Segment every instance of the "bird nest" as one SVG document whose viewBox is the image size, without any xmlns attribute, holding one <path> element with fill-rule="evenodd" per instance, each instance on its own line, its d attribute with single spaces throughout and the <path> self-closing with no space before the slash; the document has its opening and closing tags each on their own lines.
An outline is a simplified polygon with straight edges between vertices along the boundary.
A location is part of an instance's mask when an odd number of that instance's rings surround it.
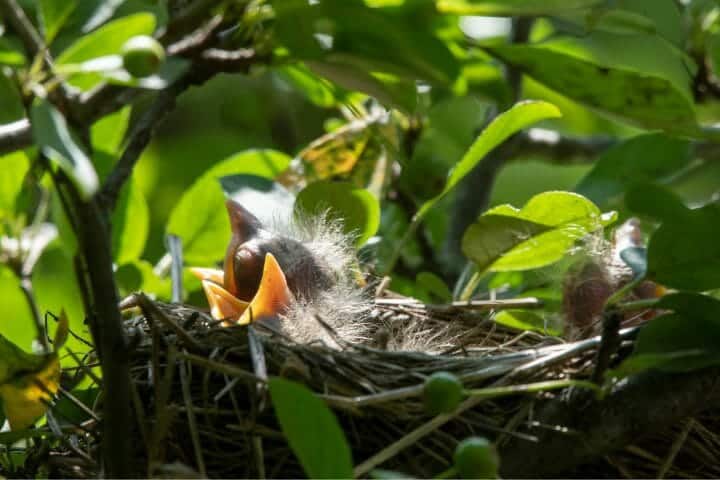
<svg viewBox="0 0 720 480">
<path fill-rule="evenodd" d="M 580 410 L 590 412 L 599 401 L 585 389 L 569 389 L 528 393 L 523 386 L 540 381 L 591 378 L 600 338 L 568 342 L 556 337 L 509 329 L 491 321 L 494 309 L 523 305 L 533 300 L 482 302 L 464 305 L 427 306 L 408 298 L 378 299 L 370 316 L 378 338 L 373 347 L 340 343 L 341 348 L 330 348 L 322 344 L 296 344 L 261 323 L 221 329 L 205 312 L 191 307 L 161 303 L 137 296 L 141 312 L 127 319 L 127 328 L 133 341 L 131 358 L 137 470 L 158 477 L 300 477 L 305 476 L 280 429 L 267 388 L 266 378 L 278 375 L 305 384 L 326 402 L 337 415 L 352 449 L 356 476 L 368 477 L 375 468 L 394 470 L 415 477 L 433 477 L 449 468 L 456 442 L 475 434 L 493 439 L 501 454 L 501 472 L 506 476 L 640 477 L 720 477 L 720 424 L 711 411 L 681 418 L 668 415 L 668 421 L 643 432 L 638 439 L 620 435 L 624 442 L 562 465 L 544 465 L 542 456 L 553 449 L 542 432 L 553 431 L 555 442 L 585 442 L 571 426 L 544 423 L 542 408 L 564 400 L 587 404 Z M 422 405 L 422 387 L 425 377 L 437 371 L 453 372 L 471 389 L 516 387 L 516 394 L 468 397 L 453 414 L 429 415 Z M 77 436 L 56 453 L 58 476 L 97 476 L 97 436 Z M 440 353 L 393 351 L 385 347 L 395 334 L 412 329 L 443 340 Z M 620 357 L 631 351 L 635 329 L 621 331 Z M 454 327 L 464 335 L 446 335 Z"/>
</svg>

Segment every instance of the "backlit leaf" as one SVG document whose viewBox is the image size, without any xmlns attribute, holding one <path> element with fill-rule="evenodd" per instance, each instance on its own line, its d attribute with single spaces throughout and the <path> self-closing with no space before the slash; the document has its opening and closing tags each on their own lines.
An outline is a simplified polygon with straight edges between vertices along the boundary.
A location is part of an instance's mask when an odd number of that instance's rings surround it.
<svg viewBox="0 0 720 480">
<path fill-rule="evenodd" d="M 276 377 L 269 380 L 269 388 L 275 412 L 287 440 L 309 478 L 353 478 L 353 468 L 351 452 L 344 434 L 332 412 L 322 401 L 304 386 L 281 378 Z"/>
</svg>

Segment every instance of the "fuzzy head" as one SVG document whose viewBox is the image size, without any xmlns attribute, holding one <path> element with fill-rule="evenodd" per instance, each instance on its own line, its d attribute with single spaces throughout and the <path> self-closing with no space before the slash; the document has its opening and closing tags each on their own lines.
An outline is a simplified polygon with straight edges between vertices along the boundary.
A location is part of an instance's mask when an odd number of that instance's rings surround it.
<svg viewBox="0 0 720 480">
<path fill-rule="evenodd" d="M 363 320 L 369 306 L 356 281 L 352 243 L 336 222 L 329 222 L 325 216 L 295 218 L 291 223 L 272 226 L 265 226 L 251 213 L 235 201 L 230 200 L 226 203 L 231 223 L 232 236 L 226 252 L 223 271 L 195 268 L 195 273 L 201 278 L 214 316 L 225 321 L 226 325 L 250 323 L 250 321 L 274 318 L 282 333 L 295 341 L 306 342 L 321 340 L 335 345 L 334 336 L 353 342 L 365 340 L 366 336 Z"/>
</svg>

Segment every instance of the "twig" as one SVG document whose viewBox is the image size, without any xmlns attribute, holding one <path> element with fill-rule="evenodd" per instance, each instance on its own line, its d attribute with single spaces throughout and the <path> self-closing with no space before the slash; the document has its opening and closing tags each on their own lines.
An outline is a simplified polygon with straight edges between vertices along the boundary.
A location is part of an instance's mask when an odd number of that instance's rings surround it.
<svg viewBox="0 0 720 480">
<path fill-rule="evenodd" d="M 0 154 L 9 153 L 28 146 L 32 143 L 33 139 L 30 123 L 27 119 L 22 119 L 4 125 L 0 125 Z"/>
<path fill-rule="evenodd" d="M 118 162 L 108 176 L 99 194 L 101 205 L 106 212 L 111 212 L 114 208 L 121 189 L 130 176 L 137 161 L 149 142 L 153 133 L 164 116 L 174 108 L 177 96 L 190 85 L 181 80 L 166 90 L 159 93 L 155 101 L 139 120 L 133 129 L 129 141 Z"/>
<path fill-rule="evenodd" d="M 172 291 L 171 298 L 172 302 L 178 303 L 182 301 L 183 289 L 183 255 L 182 242 L 181 238 L 173 234 L 168 234 L 166 237 L 166 245 L 172 259 L 171 268 L 171 279 Z"/>
<path fill-rule="evenodd" d="M 17 33 L 21 40 L 25 49 L 32 58 L 43 52 L 44 48 L 42 38 L 32 24 L 19 4 L 14 0 L 0 0 L 0 9 L 3 17 L 7 19 L 8 23 L 12 26 L 13 30 Z"/>
<path fill-rule="evenodd" d="M 197 429 L 197 424 L 193 406 L 187 369 L 185 362 L 179 362 L 179 369 L 183 398 L 185 403 L 189 430 L 195 454 L 198 469 L 202 478 L 206 478 L 207 476 L 202 450 L 202 447 Z"/>
<path fill-rule="evenodd" d="M 50 350 L 46 332 L 43 323 L 37 303 L 35 298 L 34 291 L 31 279 L 29 276 L 21 276 L 19 283 L 20 287 L 25 297 L 30 308 L 33 320 L 35 325 L 37 336 L 36 335 L 37 340 L 43 348 L 45 352 L 49 352 Z"/>
<path fill-rule="evenodd" d="M 689 434 L 695 426 L 695 419 L 691 418 L 686 421 L 682 430 L 678 436 L 673 442 L 671 446 L 670 452 L 669 452 L 657 474 L 657 479 L 663 479 L 669 471 L 677 455 L 680 451 L 685 443 Z"/>
</svg>

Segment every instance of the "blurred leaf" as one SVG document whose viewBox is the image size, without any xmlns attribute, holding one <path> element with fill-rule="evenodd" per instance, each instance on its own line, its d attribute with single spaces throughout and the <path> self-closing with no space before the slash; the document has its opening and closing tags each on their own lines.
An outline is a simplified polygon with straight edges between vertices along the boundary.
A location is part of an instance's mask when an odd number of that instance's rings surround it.
<svg viewBox="0 0 720 480">
<path fill-rule="evenodd" d="M 448 302 L 452 300 L 452 292 L 442 278 L 431 272 L 420 272 L 416 277 L 416 281 L 420 287 L 425 289 L 430 294 L 434 296 L 439 302 Z"/>
<path fill-rule="evenodd" d="M 24 178 L 29 168 L 30 161 L 25 152 L 18 151 L 7 155 L 0 156 L 0 163 L 3 167 L 0 170 L 0 220 L 10 218 L 16 213 L 16 204 L 23 187 Z"/>
<path fill-rule="evenodd" d="M 345 182 L 337 182 L 319 181 L 309 185 L 298 194 L 295 204 L 295 213 L 300 214 L 311 214 L 318 215 L 327 211 L 330 217 L 342 220 L 344 232 L 354 236 L 356 246 L 360 246 L 376 233 L 380 224 L 380 208 L 379 203 L 373 195 L 365 189 L 357 188 Z"/>
<path fill-rule="evenodd" d="M 7 72 L 0 68 L 0 123 L 10 123 L 25 118 L 25 110 L 21 96 L 17 86 L 15 82 L 10 80 L 6 74 Z M 2 52 L 0 49 L 0 64 L 2 64 Z"/>
<path fill-rule="evenodd" d="M 131 113 L 131 107 L 127 106 L 117 111 L 103 117 L 92 125 L 91 130 L 91 140 L 94 150 L 99 150 L 114 155 L 119 154 L 127 129 Z"/>
<path fill-rule="evenodd" d="M 440 12 L 464 15 L 503 16 L 523 15 L 528 16 L 539 16 L 555 14 L 562 14 L 574 9 L 584 9 L 604 3 L 604 0 L 545 0 L 541 2 L 536 0 L 436 0 L 437 7 Z"/>
<path fill-rule="evenodd" d="M 78 400 L 87 407 L 87 410 L 82 409 L 64 395 L 61 396 L 53 407 L 52 412 L 62 425 L 66 424 L 71 425 L 78 425 L 90 418 L 87 411 L 92 411 L 93 407 L 101 389 L 96 387 L 90 388 L 75 389 L 70 392 L 74 398 Z"/>
<path fill-rule="evenodd" d="M 521 69 L 530 76 L 570 98 L 633 122 L 643 127 L 658 128 L 687 135 L 699 135 L 690 87 L 693 66 L 684 53 L 660 37 L 647 34 L 623 35 L 594 30 L 582 38 L 558 36 L 536 44 L 487 46 L 486 51 Z"/>
<path fill-rule="evenodd" d="M 277 71 L 280 76 L 296 89 L 305 95 L 310 101 L 319 106 L 327 108 L 335 106 L 343 98 L 348 94 L 348 93 L 331 82 L 314 74 L 305 64 L 299 63 L 298 64 L 286 65 L 278 68 Z"/>
<path fill-rule="evenodd" d="M 13 430 L 21 430 L 30 426 L 40 416 L 46 411 L 46 404 L 51 401 L 53 396 L 58 390 L 60 378 L 60 364 L 56 354 L 42 355 L 34 355 L 25 352 L 0 335 L 0 397 L 3 401 L 4 412 Z"/>
<path fill-rule="evenodd" d="M 488 153 L 515 133 L 539 121 L 549 118 L 554 118 L 562 115 L 556 107 L 546 102 L 538 101 L 521 101 L 508 110 L 497 116 L 483 131 L 448 175 L 448 179 L 442 192 L 438 195 L 423 204 L 416 216 L 421 217 L 441 198 L 454 188 Z"/>
<path fill-rule="evenodd" d="M 58 323 L 54 337 L 53 342 L 53 348 L 55 352 L 64 346 L 68 338 L 69 330 L 69 322 L 67 314 L 63 308 L 58 318 Z"/>
<path fill-rule="evenodd" d="M 399 182 L 411 194 L 423 200 L 437 196 L 444 188 L 448 170 L 461 159 L 472 143 L 487 114 L 487 106 L 472 96 L 454 97 L 434 103 L 427 113 L 427 117 L 409 163 L 404 167 Z"/>
<path fill-rule="evenodd" d="M 281 378 L 276 377 L 269 380 L 269 388 L 276 415 L 289 444 L 309 478 L 353 478 L 353 466 L 351 452 L 344 434 L 334 415 L 328 407 L 306 387 Z"/>
<path fill-rule="evenodd" d="M 78 4 L 78 0 L 65 0 L 61 1 L 53 0 L 41 0 L 37 2 L 39 18 L 45 37 L 45 43 L 49 45 L 53 40 L 68 18 Z"/>
<path fill-rule="evenodd" d="M 247 150 L 222 161 L 211 168 L 193 183 L 176 204 L 170 215 L 166 229 L 168 233 L 178 235 L 183 241 L 184 258 L 188 264 L 202 265 L 211 263 L 223 257 L 230 234 L 230 227 L 225 206 L 225 198 L 219 184 L 220 178 L 236 174 L 248 174 L 273 179 L 286 169 L 291 159 L 284 153 L 271 150 Z"/>
<path fill-rule="evenodd" d="M 668 189 L 652 183 L 641 183 L 643 184 L 634 185 L 628 190 L 625 196 L 625 203 L 628 209 L 635 214 L 645 216 L 664 221 L 685 217 L 688 211 L 681 199 Z"/>
<path fill-rule="evenodd" d="M 385 72 L 371 72 L 361 67 L 345 62 L 332 62 L 317 60 L 308 60 L 306 63 L 312 71 L 328 79 L 349 90 L 361 92 L 373 97 L 386 106 L 397 108 L 407 113 L 415 112 L 418 100 L 416 81 Z"/>
<path fill-rule="evenodd" d="M 526 331 L 535 331 L 547 335 L 553 335 L 557 336 L 561 334 L 559 330 L 552 328 L 542 316 L 532 311 L 515 309 L 503 310 L 497 313 L 493 318 L 494 322 L 516 329 Z"/>
<path fill-rule="evenodd" d="M 155 29 L 156 23 L 154 15 L 147 13 L 137 13 L 109 22 L 91 33 L 82 36 L 58 56 L 56 62 L 58 66 L 82 63 L 95 58 L 119 54 L 124 43 L 132 37 L 140 35 L 152 35 Z M 85 90 L 90 88 L 100 80 L 99 75 L 89 75 L 73 78 L 69 81 L 72 85 Z"/>
<path fill-rule="evenodd" d="M 259 219 L 265 225 L 271 225 L 279 223 L 287 224 L 292 216 L 295 199 L 294 195 L 278 183 L 265 177 L 254 175 L 237 174 L 220 178 L 220 184 L 226 196 L 239 203 Z"/>
<path fill-rule="evenodd" d="M 609 205 L 613 199 L 624 194 L 632 183 L 669 180 L 671 176 L 676 175 L 689 166 L 692 159 L 690 142 L 657 133 L 652 133 L 631 138 L 611 148 L 602 154 L 591 171 L 581 180 L 575 190 L 579 194 L 583 195 L 602 207 Z"/>
<path fill-rule="evenodd" d="M 142 291 L 158 298 L 169 300 L 171 295 L 171 283 L 169 278 L 161 278 L 154 272 L 153 267 L 150 263 L 144 260 L 135 260 L 124 264 L 119 267 L 116 272 L 116 277 L 120 291 L 124 296 L 138 291 Z"/>
<path fill-rule="evenodd" d="M 377 248 L 377 271 L 386 271 L 386 265 L 395 250 L 399 247 L 399 243 L 410 224 L 408 217 L 407 212 L 396 203 L 388 201 L 384 203 L 381 212 L 381 225 L 378 234 L 382 236 Z M 423 257 L 417 239 L 411 238 L 402 247 L 401 254 L 401 258 L 404 264 L 411 268 L 417 268 L 423 261 Z"/>
<path fill-rule="evenodd" d="M 672 372 L 685 372 L 713 365 L 720 364 L 720 301 L 705 295 L 686 293 L 677 293 L 662 297 L 656 308 L 675 311 L 656 318 L 646 324 L 639 333 L 633 354 L 611 374 L 617 376 L 624 376 L 651 368 Z"/>
<path fill-rule="evenodd" d="M 494 208 L 481 215 L 476 222 L 467 229 L 462 240 L 462 249 L 464 254 L 475 263 L 480 271 L 488 269 L 495 271 L 525 270 L 545 266 L 562 259 L 578 240 L 612 222 L 615 217 L 610 215 L 604 216 L 592 202 L 577 194 L 566 192 L 546 192 L 535 196 L 520 210 L 506 204 Z"/>
<path fill-rule="evenodd" d="M 48 158 L 59 166 L 76 185 L 82 198 L 87 200 L 98 190 L 98 178 L 91 161 L 76 141 L 71 132 L 64 117 L 55 107 L 46 100 L 39 100 L 32 105 L 31 116 L 34 137 L 37 144 Z"/>
<path fill-rule="evenodd" d="M 677 46 L 682 47 L 684 39 L 684 20 L 678 4 L 673 0 L 617 0 L 611 12 L 628 12 L 643 16 L 651 21 L 653 25 L 653 30 Z"/>
<path fill-rule="evenodd" d="M 720 206 L 713 204 L 701 208 L 687 211 L 684 215 L 677 215 L 664 221 L 651 237 L 648 246 L 648 277 L 667 287 L 695 291 L 701 291 L 720 288 L 720 215 Z"/>
<path fill-rule="evenodd" d="M 282 43 L 296 56 L 305 60 L 322 60 L 326 62 L 355 67 L 368 72 L 386 72 L 414 79 L 424 79 L 434 83 L 451 84 L 459 72 L 458 62 L 444 43 L 425 29 L 417 29 L 406 15 L 390 15 L 382 9 L 369 8 L 361 2 L 352 0 L 339 3 L 334 1 L 323 0 L 311 3 L 293 0 L 285 0 L 273 3 L 276 14 L 275 32 Z"/>
<path fill-rule="evenodd" d="M 134 175 L 122 190 L 112 217 L 112 250 L 115 263 L 120 265 L 139 258 L 143 252 L 148 235 L 150 217 L 147 203 Z"/>
<path fill-rule="evenodd" d="M 21 66 L 25 64 L 25 58 L 21 47 L 12 42 L 6 38 L 0 37 L 0 65 L 17 66 Z"/>
</svg>

